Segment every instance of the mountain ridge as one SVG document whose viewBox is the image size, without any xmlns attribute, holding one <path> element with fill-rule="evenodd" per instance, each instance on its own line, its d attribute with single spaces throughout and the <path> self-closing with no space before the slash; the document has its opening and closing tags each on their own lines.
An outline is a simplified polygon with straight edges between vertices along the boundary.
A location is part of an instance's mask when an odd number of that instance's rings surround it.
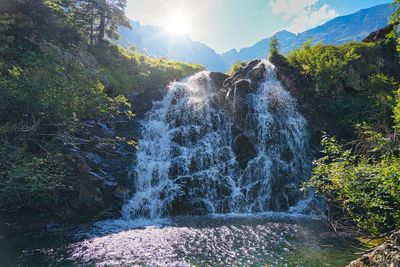
<svg viewBox="0 0 400 267">
<path fill-rule="evenodd" d="M 196 63 L 204 66 L 211 71 L 219 71 L 227 69 L 225 63 L 217 52 L 202 42 L 194 41 L 191 38 L 188 34 L 180 36 L 172 36 L 161 27 L 149 25 L 141 25 L 139 22 L 131 21 L 132 29 L 122 28 L 118 31 L 121 37 L 119 44 L 126 48 L 133 46 L 141 53 L 154 57 L 164 57 L 169 59 L 181 61 L 189 63 Z"/>
<path fill-rule="evenodd" d="M 249 61 L 267 56 L 268 45 L 272 37 L 268 37 L 261 40 L 250 46 L 239 49 L 231 49 L 224 53 L 219 54 L 213 49 L 201 42 L 193 41 L 189 35 L 185 35 L 178 37 L 174 37 L 170 35 L 161 27 L 149 25 L 142 25 L 138 22 L 132 21 L 132 30 L 124 28 L 119 29 L 121 37 L 119 44 L 125 47 L 135 46 L 138 51 L 152 57 L 163 57 L 184 62 L 201 64 L 211 71 L 216 71 L 225 72 L 235 63 L 239 61 Z M 280 43 L 281 53 L 285 54 L 301 46 L 307 41 L 311 39 L 313 43 L 321 42 L 327 44 L 339 45 L 351 41 L 360 41 L 366 37 L 369 33 L 375 31 L 388 25 L 388 19 L 395 9 L 389 4 L 381 4 L 369 8 L 363 9 L 351 14 L 337 17 L 321 25 L 297 34 L 284 30 L 274 33 Z"/>
<path fill-rule="evenodd" d="M 298 34 L 292 33 L 286 30 L 279 31 L 275 35 L 279 40 L 281 49 L 281 53 L 286 54 L 292 50 L 298 48 L 311 38 L 313 43 L 321 42 L 328 44 L 339 45 L 351 41 L 360 41 L 367 36 L 370 32 L 375 31 L 388 25 L 388 20 L 390 16 L 394 11 L 390 4 L 381 4 L 369 8 L 363 9 L 351 14 L 337 17 L 321 25 Z M 247 61 L 259 58 L 267 57 L 267 47 L 272 36 L 254 43 L 254 45 L 237 50 L 233 49 L 221 54 L 221 56 L 227 65 L 231 65 L 238 61 Z"/>
</svg>

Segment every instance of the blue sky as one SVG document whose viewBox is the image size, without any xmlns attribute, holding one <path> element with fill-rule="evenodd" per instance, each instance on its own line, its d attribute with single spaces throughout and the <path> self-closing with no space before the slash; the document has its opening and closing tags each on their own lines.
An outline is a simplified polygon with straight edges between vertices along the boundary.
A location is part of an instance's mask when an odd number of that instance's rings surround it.
<svg viewBox="0 0 400 267">
<path fill-rule="evenodd" d="M 390 0 L 128 0 L 127 17 L 140 22 L 141 24 L 163 26 L 178 16 L 177 27 L 185 23 L 185 29 L 194 40 L 202 42 L 213 48 L 218 52 L 224 52 L 229 49 L 246 47 L 281 30 L 285 29 L 297 33 L 319 25 L 335 17 L 352 13 L 361 9 L 384 3 L 390 3 Z"/>
</svg>

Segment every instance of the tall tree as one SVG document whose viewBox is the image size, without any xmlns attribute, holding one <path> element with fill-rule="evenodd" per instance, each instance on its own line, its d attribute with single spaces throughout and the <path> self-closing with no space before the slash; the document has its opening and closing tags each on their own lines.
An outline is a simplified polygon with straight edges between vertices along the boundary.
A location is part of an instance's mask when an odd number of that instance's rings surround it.
<svg viewBox="0 0 400 267">
<path fill-rule="evenodd" d="M 0 0 L 1 4 L 0 5 L 0 38 L 8 35 L 21 41 L 28 40 L 33 36 L 44 36 L 70 42 L 79 39 L 80 37 L 72 26 L 72 16 L 73 0 Z"/>
<path fill-rule="evenodd" d="M 131 28 L 129 22 L 125 14 L 125 10 L 127 2 L 126 0 L 75 0 L 77 9 L 76 19 L 82 31 L 89 39 L 90 44 L 99 43 L 103 42 L 106 37 L 112 39 L 118 39 L 119 37 L 117 31 L 120 26 Z"/>
<path fill-rule="evenodd" d="M 277 55 L 279 53 L 280 45 L 278 40 L 276 36 L 273 36 L 271 39 L 270 43 L 269 44 L 269 55 L 270 57 L 273 56 Z"/>
</svg>

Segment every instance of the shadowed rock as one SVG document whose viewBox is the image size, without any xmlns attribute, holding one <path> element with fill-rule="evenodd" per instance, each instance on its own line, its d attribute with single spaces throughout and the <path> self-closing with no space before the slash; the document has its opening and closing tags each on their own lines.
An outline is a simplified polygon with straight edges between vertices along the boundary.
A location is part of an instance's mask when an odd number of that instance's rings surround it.
<svg viewBox="0 0 400 267">
<path fill-rule="evenodd" d="M 383 28 L 376 31 L 372 32 L 364 39 L 363 38 L 363 42 L 368 43 L 376 42 L 376 41 L 384 39 L 388 36 L 387 35 L 394 31 L 396 26 L 399 24 L 397 23 L 393 24 L 391 24 Z"/>
</svg>

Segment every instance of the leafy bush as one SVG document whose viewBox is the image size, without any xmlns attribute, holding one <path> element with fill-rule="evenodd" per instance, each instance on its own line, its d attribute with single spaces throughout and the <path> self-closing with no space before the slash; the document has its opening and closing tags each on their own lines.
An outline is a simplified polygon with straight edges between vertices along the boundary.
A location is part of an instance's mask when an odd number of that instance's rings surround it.
<svg viewBox="0 0 400 267">
<path fill-rule="evenodd" d="M 342 81 L 346 80 L 347 67 L 350 62 L 359 59 L 361 55 L 356 52 L 357 48 L 364 46 L 373 46 L 369 44 L 359 43 L 352 43 L 342 46 L 337 46 L 320 44 L 313 45 L 309 42 L 306 42 L 302 48 L 290 52 L 287 57 L 289 64 L 299 70 L 303 74 L 312 77 L 316 84 L 316 90 L 321 93 L 328 94 L 335 94 L 340 90 Z"/>
<path fill-rule="evenodd" d="M 315 188 L 317 192 L 325 197 L 331 204 L 340 206 L 357 224 L 361 228 L 374 234 L 392 230 L 400 225 L 400 178 L 400 159 L 390 153 L 387 154 L 377 160 L 372 157 L 361 155 L 354 155 L 351 150 L 346 150 L 337 144 L 335 138 L 324 136 L 322 140 L 323 150 L 324 156 L 316 161 L 313 171 L 313 175 L 310 181 L 310 185 Z M 380 134 L 374 134 L 372 140 L 378 141 L 384 144 L 386 142 Z"/>
<path fill-rule="evenodd" d="M 228 73 L 231 75 L 232 75 L 240 68 L 242 68 L 246 66 L 248 64 L 245 62 L 241 61 L 237 61 L 236 63 L 232 65 Z"/>
<path fill-rule="evenodd" d="M 394 103 L 394 92 L 398 87 L 398 83 L 394 77 L 398 77 L 397 70 L 400 62 L 394 38 L 373 43 L 365 43 L 355 42 L 337 46 L 319 44 L 313 45 L 309 42 L 300 49 L 290 52 L 287 58 L 288 62 L 293 68 L 312 81 L 312 85 L 304 83 L 302 95 L 307 95 L 307 103 L 323 117 L 328 119 L 328 123 L 335 132 L 344 138 L 354 138 L 354 125 L 365 122 L 371 125 L 378 125 L 382 128 L 390 128 L 392 121 L 392 110 Z"/>
<path fill-rule="evenodd" d="M 55 204 L 61 199 L 56 195 L 56 190 L 68 173 L 62 151 L 63 142 L 78 129 L 82 120 L 102 117 L 115 110 L 115 102 L 104 94 L 104 87 L 99 81 L 99 77 L 88 65 L 74 57 L 79 51 L 70 50 L 61 52 L 57 47 L 47 47 L 20 54 L 12 61 L 0 61 L 0 210 L 12 210 L 22 206 L 38 208 L 45 208 Z"/>
<path fill-rule="evenodd" d="M 0 211 L 12 211 L 24 206 L 32 208 L 41 209 L 50 208 L 62 202 L 61 196 L 57 194 L 57 190 L 62 184 L 62 179 L 69 173 L 62 154 L 51 153 L 43 154 L 33 154 L 29 152 L 27 146 L 22 147 L 15 144 L 3 143 L 0 149 Z"/>
<path fill-rule="evenodd" d="M 400 223 L 400 163 L 400 145 L 396 137 L 400 124 L 400 94 L 398 78 L 399 58 L 394 37 L 372 43 L 361 43 L 355 42 L 337 46 L 306 43 L 302 48 L 289 53 L 287 60 L 292 67 L 307 78 L 311 83 L 302 85 L 302 94 L 307 96 L 307 104 L 327 122 L 324 127 L 337 135 L 340 141 L 326 135 L 322 137 L 323 156 L 316 160 L 309 186 L 315 188 L 316 192 L 327 200 L 332 210 L 340 210 L 347 216 L 361 228 L 371 233 L 376 234 L 396 229 Z"/>
</svg>

